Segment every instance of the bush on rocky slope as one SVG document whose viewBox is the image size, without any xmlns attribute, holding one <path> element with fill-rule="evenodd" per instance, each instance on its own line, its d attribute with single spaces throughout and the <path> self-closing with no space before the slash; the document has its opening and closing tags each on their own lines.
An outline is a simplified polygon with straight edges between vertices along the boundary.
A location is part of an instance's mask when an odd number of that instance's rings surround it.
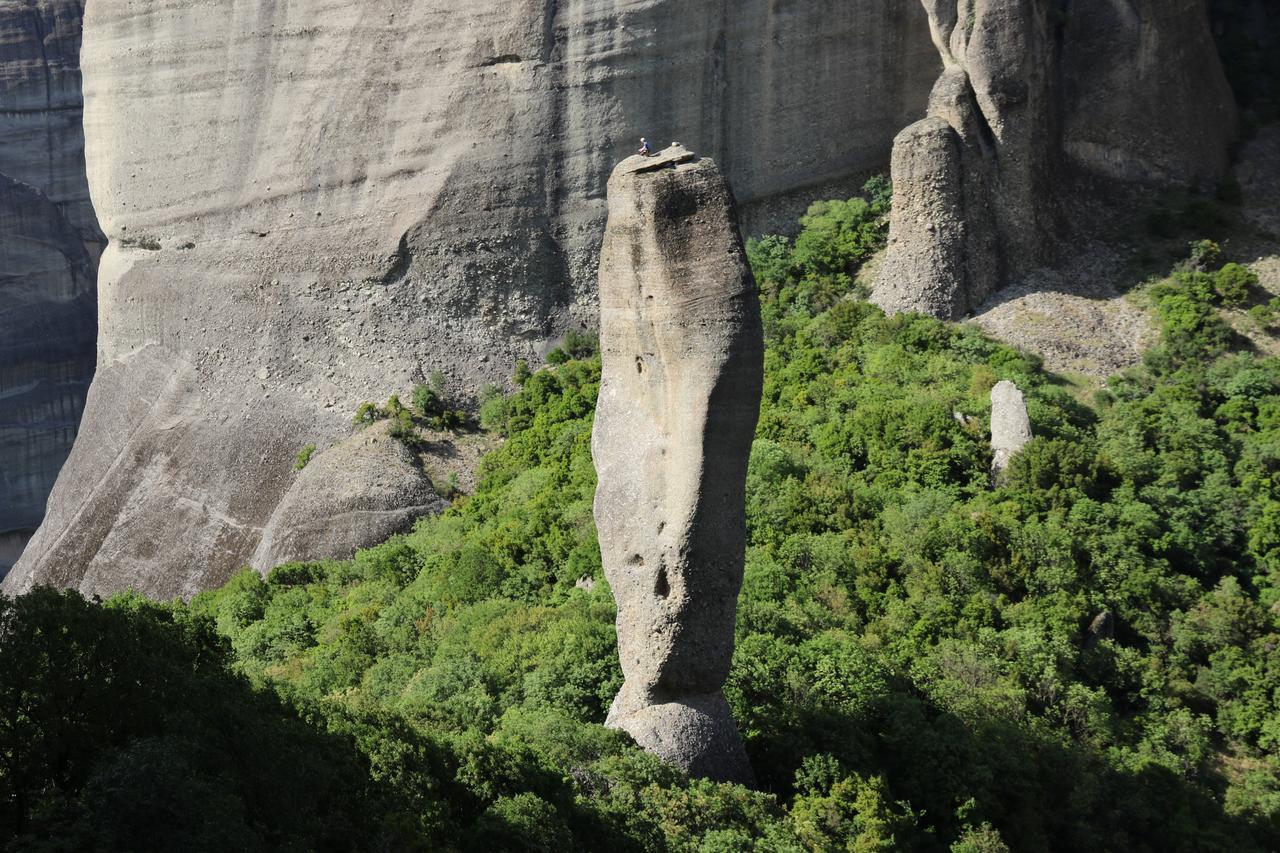
<svg viewBox="0 0 1280 853">
<path fill-rule="evenodd" d="M 348 561 L 286 565 L 167 608 L 124 598 L 100 606 L 44 591 L 3 605 L 0 680 L 8 724 L 0 726 L 0 824 L 26 849 L 129 849 L 152 820 L 176 848 L 727 850 L 1275 849 L 1280 835 L 1280 363 L 1229 348 L 1211 320 L 1216 288 L 1189 277 L 1156 294 L 1165 338 L 1147 362 L 1084 404 L 1033 359 L 964 327 L 911 316 L 889 317 L 850 296 L 852 270 L 882 233 L 875 204 L 839 203 L 815 208 L 797 242 L 772 237 L 752 244 L 768 322 L 767 381 L 748 485 L 749 547 L 729 695 L 764 790 L 685 780 L 599 726 L 618 683 L 612 600 L 601 573 L 591 513 L 594 479 L 588 445 L 600 363 L 586 357 L 523 376 L 518 393 L 486 402 L 484 422 L 509 438 L 485 460 L 478 488 L 444 515 Z M 1036 437 L 996 491 L 989 488 L 988 390 L 1006 377 L 1025 389 Z"/>
</svg>

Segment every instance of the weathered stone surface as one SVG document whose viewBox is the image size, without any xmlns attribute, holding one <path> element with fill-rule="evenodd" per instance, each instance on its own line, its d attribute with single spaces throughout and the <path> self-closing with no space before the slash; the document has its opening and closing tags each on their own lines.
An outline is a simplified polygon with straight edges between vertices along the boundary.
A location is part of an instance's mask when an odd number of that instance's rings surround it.
<svg viewBox="0 0 1280 853">
<path fill-rule="evenodd" d="M 745 544 L 745 483 L 748 457 L 758 416 L 763 374 L 763 343 L 756 286 L 747 265 L 729 188 L 714 163 L 675 148 L 653 158 L 632 157 L 619 165 L 609 183 L 609 217 L 599 265 L 603 375 L 591 447 L 599 479 L 595 511 L 605 571 L 616 599 L 619 654 L 626 681 L 611 709 L 607 724 L 626 730 L 639 744 L 692 773 L 728 780 L 749 781 L 752 774 L 721 690 L 730 668 Z"/>
<path fill-rule="evenodd" d="M 755 779 L 726 697 L 718 690 L 707 694 L 683 695 L 672 701 L 650 700 L 628 701 L 633 699 L 621 692 L 612 706 L 608 724 L 626 730 L 640 747 L 695 777 L 749 784 Z"/>
<path fill-rule="evenodd" d="M 1210 34 L 1204 0 L 1136 0 L 1130 3 L 1084 0 L 1064 6 L 1047 0 L 924 0 L 935 44 L 946 67 L 930 94 L 929 119 L 898 136 L 893 159 L 895 202 L 888 250 L 872 298 L 888 311 L 914 310 L 945 318 L 960 318 L 1010 282 L 1057 261 L 1072 232 L 1064 200 L 1082 198 L 1098 184 L 1116 180 L 1208 186 L 1224 173 L 1236 125 L 1235 105 Z"/>
<path fill-rule="evenodd" d="M 1222 70 L 1220 57 L 1209 28 L 1205 0 L 1137 0 L 1123 4 L 1105 0 L 1072 0 L 1061 62 L 1071 70 L 1065 88 L 1062 131 L 1065 153 L 1073 162 L 1091 172 L 1119 180 L 1136 180 L 1188 185 L 1211 191 L 1229 166 L 1229 146 L 1234 140 L 1237 123 L 1235 101 Z M 1117 97 L 1099 97 L 1108 92 L 1118 93 Z"/>
<path fill-rule="evenodd" d="M 399 441 L 388 434 L 389 420 L 373 425 L 337 445 L 315 455 L 299 474 L 267 523 L 250 565 L 263 574 L 284 562 L 351 557 L 358 549 L 376 544 L 397 533 L 405 532 L 422 516 L 439 514 L 447 507 L 414 455 Z"/>
<path fill-rule="evenodd" d="M 262 531 L 292 481 L 292 457 L 300 444 L 340 440 L 359 401 L 405 391 L 422 374 L 439 368 L 460 386 L 505 377 L 517 358 L 538 359 L 568 327 L 595 324 L 595 276 L 609 170 L 640 138 L 689 140 L 721 161 L 755 223 L 788 222 L 809 200 L 845 192 L 882 165 L 894 133 L 920 115 L 939 65 L 922 8 L 899 0 L 715 0 L 634 0 L 625 4 L 511 0 L 397 4 L 312 0 L 135 0 L 88 4 L 84 53 L 89 173 L 103 227 L 112 240 L 100 272 L 100 369 L 81 437 L 49 504 L 49 516 L 11 583 L 54 582 L 105 592 L 132 586 L 154 595 L 185 594 L 219 583 L 253 556 Z"/>
<path fill-rule="evenodd" d="M 1002 380 L 994 386 L 991 393 L 991 444 L 993 452 L 992 471 L 995 476 L 1002 474 L 1006 469 L 1012 456 L 1024 448 L 1032 439 L 1031 425 L 1022 391 L 1012 381 Z"/>
<path fill-rule="evenodd" d="M 896 139 L 893 150 L 892 171 L 896 183 L 892 217 L 895 225 L 889 239 L 890 251 L 886 261 L 893 264 L 893 275 L 884 274 L 877 284 L 875 300 L 886 312 L 915 311 L 942 317 L 955 316 L 963 311 L 963 290 L 936 274 L 937 270 L 963 270 L 966 222 L 963 192 L 963 170 L 959 136 L 948 122 L 938 117 L 929 117 L 906 128 Z"/>
<path fill-rule="evenodd" d="M 1086 630 L 1085 643 L 1085 648 L 1094 648 L 1102 639 L 1114 639 L 1115 629 L 1115 617 L 1111 611 L 1103 610 L 1095 616 Z"/>
<path fill-rule="evenodd" d="M 103 240 L 90 205 L 84 165 L 79 63 L 81 2 L 77 0 L 0 0 L 0 542 L 0 578 L 6 573 L 41 520 L 50 489 L 71 447 L 94 367 L 96 326 L 94 288 L 96 264 Z"/>
</svg>

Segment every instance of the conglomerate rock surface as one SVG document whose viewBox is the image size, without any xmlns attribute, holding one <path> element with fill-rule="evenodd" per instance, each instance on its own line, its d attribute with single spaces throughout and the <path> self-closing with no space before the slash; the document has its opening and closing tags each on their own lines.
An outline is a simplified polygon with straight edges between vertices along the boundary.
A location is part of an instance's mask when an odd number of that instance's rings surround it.
<svg viewBox="0 0 1280 853">
<path fill-rule="evenodd" d="M 945 67 L 930 96 L 929 117 L 903 131 L 895 141 L 892 167 L 895 195 L 888 249 L 872 298 L 887 311 L 917 311 L 944 318 L 958 319 L 1010 282 L 1056 260 L 1072 232 L 1062 199 L 1107 189 L 1117 181 L 1211 187 L 1225 172 L 1237 122 L 1234 101 L 1209 29 L 1205 0 L 921 0 L 929 15 L 932 35 Z"/>
<path fill-rule="evenodd" d="M 91 206 L 85 174 L 79 62 L 82 6 L 81 0 L 0 0 L 0 578 L 6 573 L 41 520 L 50 489 L 71 448 L 94 367 L 96 326 L 94 299 L 95 270 L 103 241 Z"/>
<path fill-rule="evenodd" d="M 675 146 L 652 158 L 632 157 L 620 164 L 609 183 L 609 217 L 600 263 L 602 378 L 591 447 L 598 475 L 595 512 L 604 569 L 616 599 L 619 652 L 625 682 L 611 709 L 607 724 L 627 731 L 642 747 L 695 775 L 748 782 L 752 773 L 722 690 L 732 659 L 737 597 L 742 580 L 745 543 L 745 481 L 763 381 L 763 342 L 756 285 L 746 261 L 729 187 L 714 163 Z"/>
<path fill-rule="evenodd" d="M 12 591 L 43 581 L 104 593 L 131 586 L 155 597 L 188 594 L 218 584 L 250 559 L 292 479 L 292 458 L 307 443 L 329 444 L 345 436 L 358 402 L 398 392 L 437 368 L 462 388 L 508 375 L 516 358 L 538 358 L 567 327 L 593 325 L 597 250 L 606 212 L 605 185 L 611 166 L 643 136 L 683 140 L 718 158 L 755 223 L 788 221 L 807 200 L 843 193 L 882 165 L 894 133 L 921 114 L 938 65 L 923 9 L 900 0 L 568 0 L 480 0 L 387 4 L 370 0 L 131 0 L 87 5 L 83 56 L 89 177 L 102 228 L 111 239 L 99 276 L 99 365 L 79 439 L 52 495 L 44 524 L 5 586 Z"/>
</svg>

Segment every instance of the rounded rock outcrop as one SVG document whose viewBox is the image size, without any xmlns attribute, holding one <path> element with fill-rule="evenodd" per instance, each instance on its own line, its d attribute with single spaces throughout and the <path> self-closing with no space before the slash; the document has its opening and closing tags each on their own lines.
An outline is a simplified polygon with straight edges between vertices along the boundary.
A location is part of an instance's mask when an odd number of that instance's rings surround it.
<svg viewBox="0 0 1280 853">
<path fill-rule="evenodd" d="M 264 528 L 259 545 L 249 564 L 263 575 L 275 566 L 288 562 L 351 557 L 358 549 L 379 543 L 394 534 L 405 532 L 421 517 L 441 513 L 447 506 L 414 455 L 398 440 L 390 435 L 386 421 L 373 425 L 329 449 L 314 456 L 300 472 Z"/>
</svg>

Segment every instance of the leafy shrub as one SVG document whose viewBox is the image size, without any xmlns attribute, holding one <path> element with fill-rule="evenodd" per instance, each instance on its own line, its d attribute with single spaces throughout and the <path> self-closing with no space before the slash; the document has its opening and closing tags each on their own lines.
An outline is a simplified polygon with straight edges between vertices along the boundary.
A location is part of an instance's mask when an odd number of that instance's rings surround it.
<svg viewBox="0 0 1280 853">
<path fill-rule="evenodd" d="M 300 471 L 304 469 L 311 459 L 317 449 L 316 444 L 307 444 L 297 455 L 295 462 L 295 470 Z"/>
<path fill-rule="evenodd" d="M 358 428 L 362 428 L 384 419 L 389 416 L 378 404 L 370 402 L 362 402 L 353 417 L 353 422 Z"/>
<path fill-rule="evenodd" d="M 423 384 L 418 384 L 413 389 L 411 397 L 415 411 L 423 418 L 429 418 L 439 416 L 443 411 L 444 405 L 441 390 L 433 385 Z"/>
<path fill-rule="evenodd" d="M 1259 280 L 1257 275 L 1247 267 L 1235 262 L 1227 264 L 1217 271 L 1215 275 L 1214 286 L 1215 291 L 1225 305 L 1232 307 L 1238 307 L 1243 305 L 1248 301 L 1251 288 L 1256 287 Z"/>
<path fill-rule="evenodd" d="M 149 251 L 157 251 L 161 250 L 162 246 L 159 240 L 154 237 L 145 235 L 140 235 L 135 237 L 126 237 L 121 240 L 121 245 L 125 247 L 138 248 Z"/>
<path fill-rule="evenodd" d="M 1189 246 L 1189 264 L 1191 269 L 1199 271 L 1208 271 L 1217 267 L 1221 258 L 1221 247 L 1213 241 L 1205 239 L 1192 242 Z"/>
</svg>

